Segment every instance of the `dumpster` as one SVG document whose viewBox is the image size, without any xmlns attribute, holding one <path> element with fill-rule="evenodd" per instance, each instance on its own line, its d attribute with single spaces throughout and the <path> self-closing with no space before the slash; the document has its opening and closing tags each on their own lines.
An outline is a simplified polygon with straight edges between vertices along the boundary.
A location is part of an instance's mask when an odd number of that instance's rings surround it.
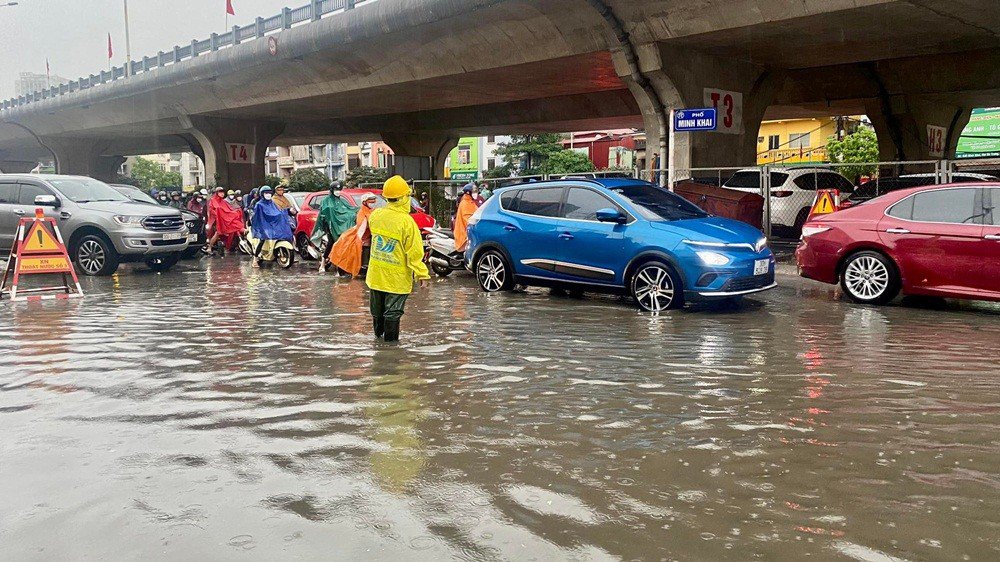
<svg viewBox="0 0 1000 562">
<path fill-rule="evenodd" d="M 708 185 L 688 180 L 675 183 L 675 192 L 686 199 L 712 215 L 738 220 L 750 224 L 759 229 L 762 227 L 762 220 L 764 199 L 761 195 Z"/>
</svg>

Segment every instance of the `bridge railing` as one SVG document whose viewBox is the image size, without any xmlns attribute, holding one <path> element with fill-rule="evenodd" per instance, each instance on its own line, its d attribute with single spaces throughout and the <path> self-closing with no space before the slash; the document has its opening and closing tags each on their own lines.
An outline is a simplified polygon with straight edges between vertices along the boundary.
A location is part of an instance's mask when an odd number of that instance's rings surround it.
<svg viewBox="0 0 1000 562">
<path fill-rule="evenodd" d="M 253 24 L 245 26 L 234 26 L 224 34 L 213 33 L 208 39 L 196 40 L 185 46 L 175 46 L 169 51 L 161 51 L 153 56 L 144 56 L 138 60 L 130 60 L 126 64 L 68 82 L 6 100 L 0 101 L 0 111 L 22 106 L 31 103 L 86 89 L 197 57 L 201 54 L 226 48 L 304 23 L 316 21 L 325 16 L 350 10 L 361 3 L 371 3 L 377 0 L 311 0 L 309 4 L 294 9 L 284 8 L 280 14 L 267 18 L 258 17 Z"/>
</svg>

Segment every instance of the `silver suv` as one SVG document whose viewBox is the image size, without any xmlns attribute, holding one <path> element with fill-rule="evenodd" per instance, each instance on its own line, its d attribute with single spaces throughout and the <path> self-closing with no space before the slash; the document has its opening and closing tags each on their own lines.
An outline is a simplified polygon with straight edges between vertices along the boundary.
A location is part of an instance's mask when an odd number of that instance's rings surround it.
<svg viewBox="0 0 1000 562">
<path fill-rule="evenodd" d="M 166 271 L 176 264 L 188 244 L 188 231 L 179 210 L 170 208 L 152 208 L 148 205 L 134 202 L 106 184 L 88 177 L 56 175 L 0 174 L 0 251 L 9 252 L 15 236 L 16 225 L 21 217 L 32 216 L 38 207 L 43 208 L 46 216 L 55 218 L 78 272 L 88 275 L 112 275 L 122 262 L 144 262 L 154 271 Z"/>
</svg>

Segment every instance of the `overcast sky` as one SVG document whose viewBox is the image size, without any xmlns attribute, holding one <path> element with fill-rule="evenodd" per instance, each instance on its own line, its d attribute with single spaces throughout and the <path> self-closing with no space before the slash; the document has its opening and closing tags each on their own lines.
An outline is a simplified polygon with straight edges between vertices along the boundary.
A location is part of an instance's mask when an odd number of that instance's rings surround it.
<svg viewBox="0 0 1000 562">
<path fill-rule="evenodd" d="M 123 0 L 17 0 L 20 4 L 13 7 L 0 7 L 0 100 L 14 95 L 14 83 L 19 72 L 45 73 L 45 62 L 48 57 L 52 74 L 74 79 L 108 68 L 107 49 L 107 33 L 111 34 L 114 53 L 113 63 L 120 66 L 125 60 Z M 160 50 L 168 51 L 175 45 L 189 44 L 192 39 L 206 39 L 212 32 L 223 33 L 226 29 L 225 0 L 128 0 L 131 26 L 132 59 L 155 55 Z M 307 4 L 309 0 L 232 0 L 236 15 L 229 18 L 229 26 L 251 24 L 257 16 L 268 17 L 278 14 L 284 6 L 292 8 Z M 0 0 L 1 5 L 11 0 Z"/>
</svg>

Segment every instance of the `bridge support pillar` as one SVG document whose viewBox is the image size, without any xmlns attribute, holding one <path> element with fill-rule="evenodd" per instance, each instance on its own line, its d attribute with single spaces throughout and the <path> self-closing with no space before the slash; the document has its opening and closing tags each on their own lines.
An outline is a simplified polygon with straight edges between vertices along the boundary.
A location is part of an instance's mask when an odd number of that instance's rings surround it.
<svg viewBox="0 0 1000 562">
<path fill-rule="evenodd" d="M 717 107 L 719 128 L 716 132 L 676 133 L 673 149 L 676 167 L 683 173 L 686 168 L 755 165 L 757 137 L 764 113 L 785 77 L 783 72 L 741 61 L 719 58 L 689 49 L 682 49 L 655 43 L 635 45 L 637 66 L 642 76 L 635 76 L 623 50 L 612 53 L 616 70 L 633 93 L 642 111 L 646 128 L 648 160 L 651 166 L 666 168 L 666 162 L 655 163 L 661 140 L 666 138 L 668 131 L 661 129 L 658 112 L 662 111 L 664 125 L 668 122 L 670 109 Z M 644 88 L 641 81 L 646 80 L 651 88 Z"/>
<path fill-rule="evenodd" d="M 458 138 L 445 135 L 434 135 L 403 133 L 382 133 L 382 138 L 394 152 L 394 164 L 392 173 L 400 175 L 408 180 L 430 180 L 443 179 L 445 161 L 448 155 L 458 145 Z"/>
<path fill-rule="evenodd" d="M 925 160 L 943 158 L 954 158 L 959 138 L 969 121 L 973 105 L 964 103 L 959 98 L 943 100 L 914 95 L 882 95 L 879 99 L 866 102 L 866 113 L 875 129 L 879 145 L 880 161 Z M 940 128 L 932 130 L 929 126 Z"/>
<path fill-rule="evenodd" d="M 185 130 L 199 143 L 206 169 L 206 183 L 244 191 L 261 186 L 264 180 L 266 151 L 271 142 L 284 131 L 285 125 L 281 123 L 237 120 L 199 116 L 182 116 L 181 123 Z"/>
<path fill-rule="evenodd" d="M 111 182 L 115 180 L 125 160 L 125 156 L 117 155 L 107 155 L 106 151 L 111 145 L 111 141 L 102 139 L 87 139 L 47 137 L 42 139 L 54 155 L 56 172 L 62 174 L 88 176 L 102 181 Z"/>
</svg>

